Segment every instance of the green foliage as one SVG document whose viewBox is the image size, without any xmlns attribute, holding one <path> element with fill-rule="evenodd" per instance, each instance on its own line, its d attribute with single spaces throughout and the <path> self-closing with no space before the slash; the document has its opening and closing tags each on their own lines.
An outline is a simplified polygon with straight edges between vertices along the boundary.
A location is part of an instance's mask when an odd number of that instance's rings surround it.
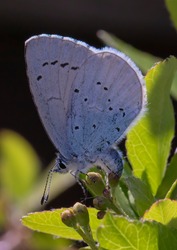
<svg viewBox="0 0 177 250">
<path fill-rule="evenodd" d="M 147 221 L 146 222 L 142 222 L 137 220 L 131 220 L 125 217 L 117 216 L 118 217 L 113 216 L 109 213 L 108 212 L 102 223 L 102 225 L 98 230 L 98 238 L 100 245 L 106 249 L 111 249 L 118 250 L 122 248 L 129 249 L 140 249 L 138 250 L 147 249 L 152 250 L 158 249 L 157 247 L 158 243 L 157 241 L 158 233 L 156 229 L 155 224 L 154 222 L 151 223 Z"/>
<path fill-rule="evenodd" d="M 133 170 L 135 176 L 141 179 L 147 184 L 152 191 L 153 195 L 155 195 L 164 175 L 165 170 L 171 147 L 171 142 L 174 136 L 174 116 L 173 109 L 169 94 L 171 85 L 176 69 L 177 64 L 175 58 L 171 58 L 163 62 L 159 63 L 154 67 L 150 69 L 145 77 L 148 97 L 148 101 L 147 110 L 146 114 L 136 126 L 135 125 L 128 134 L 126 144 L 127 149 L 128 157 L 131 163 Z"/>
</svg>

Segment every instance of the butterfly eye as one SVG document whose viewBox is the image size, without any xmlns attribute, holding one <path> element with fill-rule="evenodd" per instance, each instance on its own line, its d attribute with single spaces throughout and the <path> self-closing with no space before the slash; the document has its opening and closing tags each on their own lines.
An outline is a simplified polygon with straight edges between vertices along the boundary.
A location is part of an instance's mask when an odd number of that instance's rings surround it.
<svg viewBox="0 0 177 250">
<path fill-rule="evenodd" d="M 62 162 L 61 161 L 59 165 L 60 169 L 64 170 L 65 168 L 66 170 L 66 165 Z"/>
</svg>

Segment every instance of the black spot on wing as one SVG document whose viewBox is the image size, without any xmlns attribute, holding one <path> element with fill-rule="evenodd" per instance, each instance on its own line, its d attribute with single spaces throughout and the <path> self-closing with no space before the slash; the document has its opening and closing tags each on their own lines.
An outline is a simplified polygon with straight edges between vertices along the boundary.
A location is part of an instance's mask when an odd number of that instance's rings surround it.
<svg viewBox="0 0 177 250">
<path fill-rule="evenodd" d="M 119 133 L 120 132 L 120 128 L 118 127 L 116 127 L 116 129 Z"/>
<path fill-rule="evenodd" d="M 54 60 L 56 61 L 51 62 L 51 65 L 54 65 L 58 63 L 58 60 Z"/>
<path fill-rule="evenodd" d="M 37 77 L 37 81 L 41 80 L 42 79 L 42 75 L 40 75 Z"/>
<path fill-rule="evenodd" d="M 74 67 L 75 66 L 71 67 L 71 70 L 76 70 L 80 68 L 78 66 Z"/>
<path fill-rule="evenodd" d="M 119 108 L 119 109 L 122 113 L 122 117 L 126 116 L 125 115 L 125 112 L 123 108 Z"/>
<path fill-rule="evenodd" d="M 42 65 L 43 67 L 49 64 L 48 62 L 44 62 Z"/>
<path fill-rule="evenodd" d="M 67 63 L 62 63 L 59 65 L 63 68 L 69 65 L 69 63 L 65 62 Z"/>
</svg>

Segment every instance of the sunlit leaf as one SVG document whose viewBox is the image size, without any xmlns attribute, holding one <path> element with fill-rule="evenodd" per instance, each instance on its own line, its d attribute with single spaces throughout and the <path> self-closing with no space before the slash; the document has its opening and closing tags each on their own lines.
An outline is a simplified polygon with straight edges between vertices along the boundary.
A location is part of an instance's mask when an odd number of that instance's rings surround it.
<svg viewBox="0 0 177 250">
<path fill-rule="evenodd" d="M 169 228 L 173 228 L 177 229 L 177 201 L 172 200 L 168 199 L 164 199 L 166 200 L 160 200 L 153 204 L 150 209 L 146 212 L 143 218 L 146 220 L 153 220 L 159 222 L 164 225 L 168 226 Z"/>
<path fill-rule="evenodd" d="M 146 78 L 145 77 L 146 83 L 148 99 L 147 110 L 145 115 L 131 130 L 128 134 L 127 137 L 126 145 L 128 157 L 133 169 L 134 175 L 137 177 L 142 179 L 150 188 L 154 196 L 155 195 L 164 175 L 165 170 L 171 147 L 171 142 L 174 136 L 174 113 L 172 104 L 170 98 L 170 91 L 171 85 L 176 69 L 176 60 L 173 56 L 171 58 L 160 63 L 159 63 L 148 72 Z"/>
<path fill-rule="evenodd" d="M 137 220 L 129 220 L 125 217 L 120 217 L 112 216 L 111 214 L 107 214 L 104 219 L 102 225 L 98 230 L 98 239 L 101 246 L 107 249 L 112 249 L 116 250 L 123 249 L 131 249 L 140 250 L 144 249 L 148 250 L 157 250 L 158 248 L 158 232 L 157 228 L 154 223 L 145 222 L 143 223 Z M 142 247 L 144 246 L 145 248 Z"/>
<path fill-rule="evenodd" d="M 122 211 L 131 218 L 136 218 L 136 216 L 133 210 L 127 197 L 120 186 L 118 185 L 115 190 L 114 196 L 115 204 L 116 204 L 121 208 L 121 212 Z"/>
<path fill-rule="evenodd" d="M 81 236 L 72 228 L 71 227 L 67 227 L 61 220 L 61 213 L 66 209 L 54 209 L 56 210 L 49 211 L 37 212 L 29 214 L 28 215 L 23 217 L 22 220 L 23 225 L 24 225 L 33 230 L 36 230 L 45 233 L 51 234 L 59 237 L 71 239 L 76 240 L 82 240 Z M 96 239 L 96 231 L 98 227 L 100 224 L 100 220 L 97 219 L 97 210 L 92 208 L 88 208 L 90 220 L 90 224 L 92 231 L 94 239 Z"/>
</svg>

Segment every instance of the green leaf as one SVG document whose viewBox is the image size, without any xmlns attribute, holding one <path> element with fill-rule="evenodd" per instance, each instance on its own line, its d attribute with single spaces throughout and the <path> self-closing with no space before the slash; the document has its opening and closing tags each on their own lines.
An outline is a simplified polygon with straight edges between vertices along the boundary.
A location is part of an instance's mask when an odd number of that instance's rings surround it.
<svg viewBox="0 0 177 250">
<path fill-rule="evenodd" d="M 176 201 L 177 197 L 177 180 L 175 180 L 168 192 L 165 198 L 168 198 L 175 199 Z"/>
<path fill-rule="evenodd" d="M 120 180 L 124 182 L 125 182 L 125 179 L 130 176 L 132 176 L 132 170 L 128 162 L 124 160 L 123 168 L 123 172 Z"/>
<path fill-rule="evenodd" d="M 101 30 L 97 32 L 97 36 L 106 44 L 117 49 L 121 51 L 130 57 L 139 67 L 144 73 L 152 67 L 154 63 L 158 62 L 159 61 L 163 59 L 154 56 L 148 53 L 140 51 L 131 45 L 125 42 L 111 34 L 103 30 Z"/>
<path fill-rule="evenodd" d="M 23 217 L 22 220 L 23 225 L 33 230 L 37 230 L 37 231 L 54 235 L 59 237 L 77 240 L 81 240 L 82 239 L 80 235 L 72 228 L 65 226 L 61 220 L 60 216 L 61 214 L 65 209 L 56 209 L 52 211 L 47 211 L 31 213 L 26 216 Z"/>
<path fill-rule="evenodd" d="M 177 0 L 165 0 L 167 8 L 170 14 L 170 17 L 176 29 L 177 29 L 177 10 L 176 12 L 177 8 Z"/>
<path fill-rule="evenodd" d="M 172 158 L 172 159 L 168 167 L 167 167 L 165 175 L 160 186 L 159 187 L 157 194 L 157 197 L 160 198 L 164 198 L 177 178 L 177 154 L 175 154 Z"/>
<path fill-rule="evenodd" d="M 168 250 L 175 250 L 177 245 L 177 237 L 176 239 L 177 230 L 173 228 L 173 229 L 170 228 L 154 221 L 148 221 L 128 220 L 127 218 L 118 216 L 113 216 L 108 213 L 104 218 L 101 226 L 99 227 L 97 236 L 100 246 L 108 250 L 113 250 L 111 249 L 117 250 L 121 249 L 138 250 Z"/>
<path fill-rule="evenodd" d="M 145 213 L 143 218 L 146 220 L 153 220 L 158 222 L 169 227 L 169 228 L 173 228 L 177 229 L 177 201 L 172 200 L 168 199 L 163 199 L 165 200 L 160 200 L 153 204 L 149 210 Z"/>
<path fill-rule="evenodd" d="M 164 175 L 165 170 L 171 147 L 171 142 L 174 136 L 174 116 L 173 107 L 170 98 L 170 91 L 171 85 L 176 69 L 176 59 L 172 57 L 160 63 L 159 63 L 148 72 L 146 78 L 145 77 L 146 82 L 148 102 L 147 109 L 148 109 L 145 115 L 130 131 L 127 136 L 126 146 L 127 150 L 128 158 L 132 166 L 133 170 L 135 176 L 143 180 L 150 188 L 154 196 L 155 195 Z"/>
<path fill-rule="evenodd" d="M 171 94 L 174 99 L 177 100 L 177 70 L 176 72 L 172 83 L 171 90 Z"/>
<path fill-rule="evenodd" d="M 20 201 L 21 200 L 28 195 L 32 188 L 36 180 L 37 175 L 39 171 L 39 167 L 40 165 L 39 160 L 36 154 L 30 144 L 22 137 L 18 134 L 12 131 L 8 130 L 3 130 L 0 134 L 1 161 L 0 180 L 3 189 L 7 196 L 9 196 L 13 199 Z"/>
<path fill-rule="evenodd" d="M 50 211 L 37 212 L 29 214 L 28 215 L 23 217 L 22 220 L 23 225 L 33 230 L 36 230 L 40 232 L 51 234 L 59 237 L 71 239 L 76 240 L 82 240 L 81 236 L 72 228 L 71 227 L 67 227 L 61 220 L 61 214 L 65 209 L 63 208 L 61 209 L 57 209 Z M 90 224 L 92 231 L 94 239 L 96 239 L 96 231 L 98 227 L 100 224 L 100 220 L 97 219 L 97 210 L 92 208 L 88 208 L 90 220 Z"/>
<path fill-rule="evenodd" d="M 158 224 L 158 235 L 159 233 L 158 240 L 158 250 L 176 250 L 177 243 L 177 239 L 176 234 L 177 236 L 177 230 L 173 229 L 174 230 L 169 229 L 168 227 L 161 224 Z"/>
<path fill-rule="evenodd" d="M 155 202 L 155 200 L 147 185 L 142 181 L 139 179 L 132 176 L 127 178 L 127 182 L 129 189 L 131 193 L 134 198 L 136 209 L 137 207 L 137 211 L 139 215 L 139 216 L 143 216 L 144 212 L 148 209 L 149 209 L 151 205 Z"/>
<path fill-rule="evenodd" d="M 144 249 L 149 250 L 157 250 L 158 248 L 158 240 L 157 242 L 158 235 L 157 226 L 156 228 L 155 223 L 149 222 L 141 222 L 137 220 L 128 220 L 127 218 L 123 217 L 114 217 L 110 214 L 108 213 L 103 220 L 103 222 L 101 226 L 98 230 L 97 236 L 101 247 L 108 249 L 121 250 L 119 249 L 140 250 Z"/>
<path fill-rule="evenodd" d="M 127 215 L 131 218 L 136 218 L 136 216 L 133 210 L 127 197 L 120 186 L 118 185 L 115 190 L 114 194 L 114 198 L 115 202 L 116 203 L 119 208 L 120 206 L 121 211 L 123 211 L 123 213 Z"/>
</svg>

